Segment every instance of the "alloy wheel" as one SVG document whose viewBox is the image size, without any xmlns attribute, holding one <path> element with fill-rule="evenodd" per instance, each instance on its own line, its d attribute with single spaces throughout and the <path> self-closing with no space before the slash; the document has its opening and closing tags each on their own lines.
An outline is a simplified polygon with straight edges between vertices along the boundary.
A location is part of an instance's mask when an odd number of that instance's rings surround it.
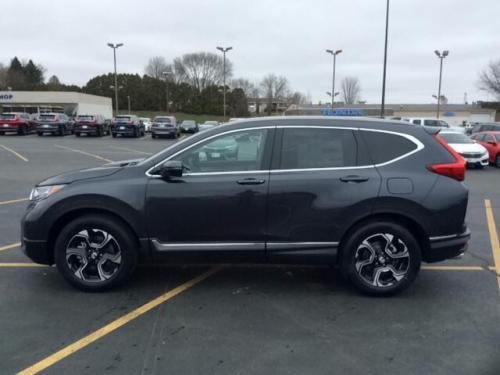
<svg viewBox="0 0 500 375">
<path fill-rule="evenodd" d="M 97 283 L 108 280 L 116 274 L 122 265 L 121 249 L 116 239 L 109 233 L 101 229 L 89 228 L 79 232 L 71 238 L 66 247 L 66 261 L 67 265 L 73 274 L 79 279 L 86 282 Z"/>
<path fill-rule="evenodd" d="M 372 286 L 384 288 L 393 286 L 399 283 L 408 273 L 410 266 L 410 255 L 407 246 L 402 239 L 390 233 L 377 233 L 365 238 L 357 248 L 355 254 L 355 269 L 359 277 L 365 282 Z"/>
</svg>

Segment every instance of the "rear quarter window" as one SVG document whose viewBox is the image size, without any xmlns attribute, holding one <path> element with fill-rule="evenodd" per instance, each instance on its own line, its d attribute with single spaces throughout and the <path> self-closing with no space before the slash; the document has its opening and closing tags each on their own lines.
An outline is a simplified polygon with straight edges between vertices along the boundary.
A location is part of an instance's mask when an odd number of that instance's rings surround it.
<svg viewBox="0 0 500 375">
<path fill-rule="evenodd" d="M 381 164 L 395 159 L 411 152 L 417 149 L 417 145 L 408 139 L 400 135 L 382 132 L 362 130 L 360 133 L 366 145 L 368 153 L 372 160 L 373 164 Z"/>
</svg>

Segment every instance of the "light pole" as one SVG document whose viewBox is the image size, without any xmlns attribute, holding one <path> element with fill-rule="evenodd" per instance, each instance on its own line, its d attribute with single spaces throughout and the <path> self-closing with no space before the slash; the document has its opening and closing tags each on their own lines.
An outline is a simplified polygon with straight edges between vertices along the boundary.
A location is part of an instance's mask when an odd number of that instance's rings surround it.
<svg viewBox="0 0 500 375">
<path fill-rule="evenodd" d="M 116 51 L 119 47 L 123 46 L 123 43 L 119 43 L 115 44 L 111 43 L 106 44 L 111 48 L 113 49 L 114 63 L 114 77 L 115 85 L 114 83 L 115 91 L 115 111 L 117 115 L 119 110 L 118 101 L 118 89 L 117 76 L 116 57 Z"/>
<path fill-rule="evenodd" d="M 334 99 L 335 95 L 331 95 L 331 93 L 335 93 L 335 82 L 336 62 L 336 56 L 342 52 L 342 50 L 340 49 L 335 51 L 330 49 L 328 49 L 325 51 L 333 56 L 333 65 L 332 84 L 332 90 L 330 94 L 331 98 L 331 106 L 333 111 L 334 105 Z"/>
<path fill-rule="evenodd" d="M 165 71 L 161 73 L 164 77 L 165 81 L 166 99 L 166 109 L 167 115 L 169 112 L 169 93 L 168 84 L 168 80 L 170 76 L 170 72 L 166 71 Z"/>
<path fill-rule="evenodd" d="M 219 47 L 215 47 L 223 53 L 223 117 L 225 122 L 226 116 L 226 52 L 227 52 L 233 49 L 233 47 L 229 47 L 225 48 L 218 46 Z"/>
<path fill-rule="evenodd" d="M 387 0 L 386 5 L 386 14 L 385 35 L 384 60 L 383 67 L 383 75 L 382 90 L 381 111 L 380 116 L 383 117 L 385 116 L 385 99 L 386 79 L 387 57 L 388 37 L 389 15 L 389 0 Z"/>
<path fill-rule="evenodd" d="M 440 116 L 440 112 L 441 92 L 442 72 L 443 63 L 443 59 L 447 56 L 448 56 L 449 52 L 448 50 L 445 50 L 441 53 L 440 51 L 436 50 L 434 52 L 440 60 L 440 64 L 439 83 L 438 89 L 437 104 L 437 116 L 438 120 Z"/>
<path fill-rule="evenodd" d="M 131 99 L 129 95 L 127 95 L 128 107 L 128 114 L 131 114 Z"/>
</svg>

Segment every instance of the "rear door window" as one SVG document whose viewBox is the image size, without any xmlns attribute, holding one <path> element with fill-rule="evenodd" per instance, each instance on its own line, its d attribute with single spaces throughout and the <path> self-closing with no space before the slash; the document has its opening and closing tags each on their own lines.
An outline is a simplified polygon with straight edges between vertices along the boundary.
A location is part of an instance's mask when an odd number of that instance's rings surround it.
<svg viewBox="0 0 500 375">
<path fill-rule="evenodd" d="M 415 119 L 414 121 L 413 119 L 413 124 L 421 125 L 421 120 L 419 119 Z"/>
<path fill-rule="evenodd" d="M 298 128 L 284 128 L 283 134 L 279 168 L 284 170 L 297 169 L 329 168 L 357 166 L 357 144 L 352 130 L 320 128 Z"/>
<path fill-rule="evenodd" d="M 400 135 L 383 132 L 364 130 L 359 132 L 364 140 L 369 154 L 372 160 L 373 164 L 378 164 L 385 163 L 407 154 L 417 149 L 417 145 L 408 139 Z"/>
</svg>

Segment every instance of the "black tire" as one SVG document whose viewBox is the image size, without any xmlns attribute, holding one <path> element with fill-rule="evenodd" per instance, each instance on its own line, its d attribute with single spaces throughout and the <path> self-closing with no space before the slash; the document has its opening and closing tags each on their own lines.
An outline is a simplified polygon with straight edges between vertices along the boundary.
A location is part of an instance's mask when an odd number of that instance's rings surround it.
<svg viewBox="0 0 500 375">
<path fill-rule="evenodd" d="M 102 128 L 98 127 L 96 131 L 96 136 L 98 137 L 102 137 L 103 135 L 103 133 Z"/>
<path fill-rule="evenodd" d="M 151 134 L 152 139 L 156 139 L 157 137 L 158 136 L 154 133 Z"/>
<path fill-rule="evenodd" d="M 127 228 L 115 218 L 105 215 L 90 214 L 79 217 L 72 221 L 63 228 L 56 239 L 54 248 L 56 266 L 64 278 L 74 287 L 81 290 L 91 292 L 102 292 L 117 286 L 130 278 L 138 262 L 137 249 L 137 241 Z M 99 256 L 92 258 L 96 253 L 105 253 L 119 259 L 119 264 L 111 262 L 113 271 L 107 279 L 90 279 L 92 277 L 98 278 L 98 275 L 90 275 L 92 270 L 97 273 L 95 263 L 99 263 Z M 93 233 L 104 238 L 102 230 L 114 238 L 100 250 L 93 250 L 86 242 L 86 246 L 81 250 L 81 238 L 78 234 L 87 229 L 87 234 Z M 70 264 L 70 260 L 78 262 L 78 255 L 67 257 L 67 248 L 73 241 L 78 241 L 80 249 L 79 250 L 86 254 L 86 261 L 88 265 L 81 268 L 82 279 L 77 276 L 74 268 Z M 91 233 L 90 228 L 99 229 Z M 88 270 L 88 274 L 84 275 L 84 270 Z M 104 265 L 109 261 L 103 261 Z M 112 250 L 116 253 L 107 252 Z M 102 271 L 105 266 L 101 266 Z"/>
<path fill-rule="evenodd" d="M 18 132 L 18 135 L 27 135 L 27 131 L 26 127 L 22 127 Z"/>
<path fill-rule="evenodd" d="M 43 132 L 37 132 L 38 137 L 39 136 L 42 136 L 43 134 Z"/>
<path fill-rule="evenodd" d="M 497 155 L 495 160 L 495 164 L 497 168 L 500 168 L 500 155 Z"/>
<path fill-rule="evenodd" d="M 65 134 L 64 126 L 63 128 L 62 126 L 60 127 L 59 128 L 57 135 L 60 136 L 64 136 Z"/>
<path fill-rule="evenodd" d="M 117 134 L 113 132 L 112 135 L 113 138 L 116 138 Z"/>
<path fill-rule="evenodd" d="M 1 136 L 5 135 L 5 132 L 1 131 L 0 133 L 0 137 Z"/>
<path fill-rule="evenodd" d="M 421 261 L 421 251 L 419 243 L 411 232 L 402 225 L 389 221 L 375 221 L 364 223 L 351 230 L 347 238 L 341 245 L 341 272 L 357 289 L 366 294 L 377 296 L 387 296 L 403 291 L 414 281 L 420 269 Z M 373 257 L 369 254 L 375 254 L 364 245 L 363 240 L 372 245 L 371 249 L 376 251 L 377 255 Z M 386 248 L 385 244 L 395 251 L 387 250 L 396 257 L 390 256 L 382 247 Z M 390 267 L 399 272 L 394 273 L 386 268 Z"/>
<path fill-rule="evenodd" d="M 75 136 L 78 137 L 82 136 L 81 135 L 81 133 L 79 132 L 75 132 Z"/>
<path fill-rule="evenodd" d="M 139 136 L 139 131 L 136 129 L 134 129 L 132 137 L 133 136 L 134 138 L 138 138 Z"/>
</svg>

